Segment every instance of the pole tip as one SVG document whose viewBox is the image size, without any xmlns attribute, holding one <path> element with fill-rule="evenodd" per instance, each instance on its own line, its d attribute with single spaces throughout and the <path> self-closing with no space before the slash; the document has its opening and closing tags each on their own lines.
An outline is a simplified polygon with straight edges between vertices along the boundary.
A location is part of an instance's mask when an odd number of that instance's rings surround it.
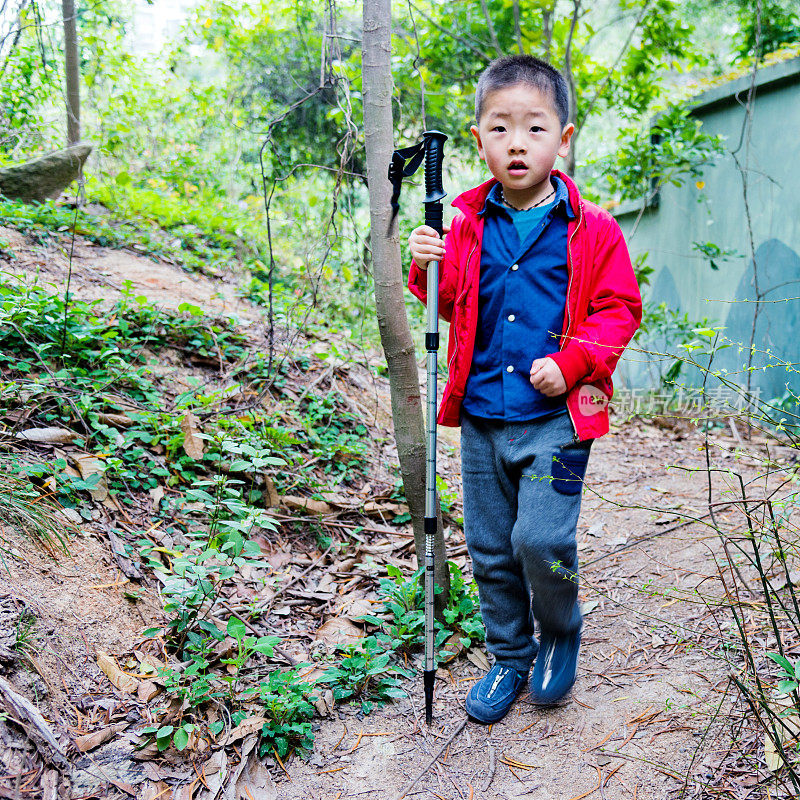
<svg viewBox="0 0 800 800">
<path fill-rule="evenodd" d="M 433 704 L 433 694 L 435 675 L 435 670 L 424 670 L 423 675 L 425 700 L 426 714 L 426 724 L 431 725 L 433 718 L 432 710 Z"/>
</svg>

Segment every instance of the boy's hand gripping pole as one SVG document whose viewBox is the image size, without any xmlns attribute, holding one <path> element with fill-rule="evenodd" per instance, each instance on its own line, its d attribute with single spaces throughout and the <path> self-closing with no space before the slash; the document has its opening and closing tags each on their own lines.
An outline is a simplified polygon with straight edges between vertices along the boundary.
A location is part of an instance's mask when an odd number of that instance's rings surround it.
<svg viewBox="0 0 800 800">
<path fill-rule="evenodd" d="M 424 692 L 427 724 L 432 723 L 433 692 L 435 675 L 434 610 L 435 587 L 434 538 L 437 531 L 436 476 L 437 433 L 437 361 L 439 342 L 438 321 L 439 261 L 430 261 L 427 266 L 427 325 L 426 340 L 427 362 L 427 438 L 426 493 L 424 526 L 425 540 L 424 569 L 425 618 Z M 423 132 L 423 144 L 395 152 L 389 171 L 389 177 L 394 187 L 392 202 L 393 211 L 390 230 L 399 206 L 400 187 L 403 176 L 413 173 L 421 162 L 420 152 L 424 150 L 425 172 L 425 224 L 433 228 L 442 236 L 443 232 L 443 207 L 441 201 L 446 195 L 442 187 L 443 144 L 448 138 L 444 133 L 434 130 Z M 411 165 L 405 167 L 406 158 L 412 158 Z"/>
</svg>

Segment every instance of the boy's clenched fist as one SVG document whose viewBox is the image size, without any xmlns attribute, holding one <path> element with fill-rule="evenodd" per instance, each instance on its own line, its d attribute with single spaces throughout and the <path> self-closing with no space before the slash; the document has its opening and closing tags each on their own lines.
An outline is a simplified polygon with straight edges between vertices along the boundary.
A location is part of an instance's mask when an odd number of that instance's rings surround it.
<svg viewBox="0 0 800 800">
<path fill-rule="evenodd" d="M 568 389 L 562 373 L 555 361 L 547 357 L 535 359 L 533 362 L 530 373 L 530 381 L 534 388 L 546 396 L 553 397 L 563 393 Z"/>
</svg>

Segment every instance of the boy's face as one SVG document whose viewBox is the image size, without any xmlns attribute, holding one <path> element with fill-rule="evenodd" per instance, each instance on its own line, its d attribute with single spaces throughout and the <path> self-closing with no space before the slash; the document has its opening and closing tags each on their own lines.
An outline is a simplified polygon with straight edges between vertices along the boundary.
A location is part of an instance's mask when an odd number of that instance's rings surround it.
<svg viewBox="0 0 800 800">
<path fill-rule="evenodd" d="M 570 140 L 575 126 L 570 123 L 562 128 L 551 96 L 527 84 L 516 84 L 493 91 L 486 96 L 479 125 L 470 127 L 476 139 L 479 157 L 486 162 L 490 171 L 502 184 L 505 196 L 512 204 L 524 207 L 550 191 L 549 176 L 558 155 L 565 157 L 569 151 Z"/>
</svg>

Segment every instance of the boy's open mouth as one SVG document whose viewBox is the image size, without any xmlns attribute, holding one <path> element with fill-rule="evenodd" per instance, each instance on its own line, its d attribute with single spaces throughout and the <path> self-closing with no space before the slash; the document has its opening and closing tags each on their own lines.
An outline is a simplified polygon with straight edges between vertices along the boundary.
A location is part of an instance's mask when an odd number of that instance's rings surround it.
<svg viewBox="0 0 800 800">
<path fill-rule="evenodd" d="M 516 161 L 509 164 L 508 171 L 511 173 L 522 173 L 527 171 L 527 166 L 522 162 Z"/>
</svg>

